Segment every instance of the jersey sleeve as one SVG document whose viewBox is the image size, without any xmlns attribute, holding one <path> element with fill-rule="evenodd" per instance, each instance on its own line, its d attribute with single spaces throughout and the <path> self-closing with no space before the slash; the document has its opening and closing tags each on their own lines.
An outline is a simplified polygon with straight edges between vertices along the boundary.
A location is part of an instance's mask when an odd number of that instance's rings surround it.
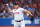
<svg viewBox="0 0 40 27">
<path fill-rule="evenodd" d="M 22 8 L 21 11 L 24 12 L 27 10 Z"/>
</svg>

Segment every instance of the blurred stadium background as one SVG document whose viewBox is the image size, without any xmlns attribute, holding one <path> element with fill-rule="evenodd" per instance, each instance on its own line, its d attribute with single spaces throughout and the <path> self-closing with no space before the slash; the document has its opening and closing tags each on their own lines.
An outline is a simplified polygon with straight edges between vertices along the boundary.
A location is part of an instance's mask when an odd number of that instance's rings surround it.
<svg viewBox="0 0 40 27">
<path fill-rule="evenodd" d="M 13 27 L 13 13 L 9 13 L 8 8 L 6 7 L 6 5 L 8 2 L 10 8 L 13 9 L 13 6 L 14 4 L 13 4 L 14 2 L 18 3 L 20 7 L 30 11 L 34 15 L 34 21 L 32 22 L 30 21 L 30 15 L 25 13 L 24 13 L 24 19 L 26 24 L 26 27 L 40 27 L 40 0 L 0 0 L 0 27 Z M 30 23 L 28 23 L 29 21 Z M 28 23 L 28 24 L 27 24 Z"/>
</svg>

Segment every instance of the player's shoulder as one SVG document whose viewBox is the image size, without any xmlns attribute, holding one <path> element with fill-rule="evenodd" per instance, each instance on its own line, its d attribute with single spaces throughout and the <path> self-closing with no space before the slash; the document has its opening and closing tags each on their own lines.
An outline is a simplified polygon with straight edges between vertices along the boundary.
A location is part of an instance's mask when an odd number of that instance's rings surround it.
<svg viewBox="0 0 40 27">
<path fill-rule="evenodd" d="M 23 10 L 25 8 L 20 8 L 18 9 Z"/>
<path fill-rule="evenodd" d="M 19 9 L 25 9 L 23 8 L 19 7 L 21 8 Z"/>
</svg>

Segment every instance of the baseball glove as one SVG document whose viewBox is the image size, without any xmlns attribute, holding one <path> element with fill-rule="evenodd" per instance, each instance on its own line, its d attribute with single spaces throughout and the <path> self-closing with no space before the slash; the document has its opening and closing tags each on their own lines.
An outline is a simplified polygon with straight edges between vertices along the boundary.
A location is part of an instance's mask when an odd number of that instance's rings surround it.
<svg viewBox="0 0 40 27">
<path fill-rule="evenodd" d="M 30 21 L 33 21 L 34 19 L 34 17 L 32 15 Z"/>
</svg>

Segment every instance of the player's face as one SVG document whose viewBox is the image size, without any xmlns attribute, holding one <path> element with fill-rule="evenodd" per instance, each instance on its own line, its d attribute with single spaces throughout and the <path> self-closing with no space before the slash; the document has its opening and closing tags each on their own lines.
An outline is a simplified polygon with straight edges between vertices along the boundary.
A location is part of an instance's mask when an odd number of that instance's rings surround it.
<svg viewBox="0 0 40 27">
<path fill-rule="evenodd" d="M 14 8 L 17 9 L 18 7 L 18 5 L 14 5 Z"/>
</svg>

